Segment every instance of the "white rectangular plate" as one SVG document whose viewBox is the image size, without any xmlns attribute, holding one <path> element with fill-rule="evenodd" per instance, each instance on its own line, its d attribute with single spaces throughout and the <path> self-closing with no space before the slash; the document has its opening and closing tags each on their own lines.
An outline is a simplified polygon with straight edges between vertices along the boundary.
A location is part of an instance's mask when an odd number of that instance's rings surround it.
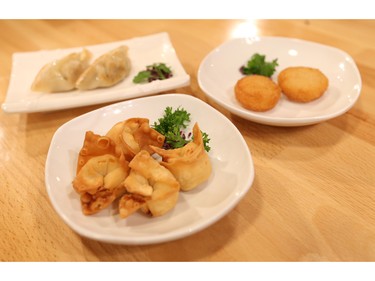
<svg viewBox="0 0 375 281">
<path fill-rule="evenodd" d="M 7 95 L 5 101 L 2 105 L 2 109 L 6 112 L 10 113 L 33 112 L 51 111 L 117 101 L 140 97 L 158 93 L 189 85 L 190 81 L 190 76 L 186 73 L 177 56 L 168 34 L 164 32 L 147 36 L 134 38 L 126 40 L 96 45 L 65 49 L 47 50 L 33 52 L 13 53 L 13 59 L 12 70 Z M 129 57 L 132 64 L 132 68 L 128 77 L 118 84 L 112 87 L 99 89 L 88 91 L 73 91 L 61 93 L 45 93 L 33 92 L 30 88 L 33 81 L 40 69 L 46 64 L 56 59 L 58 59 L 70 53 L 80 51 L 86 47 L 93 55 L 93 59 L 121 45 L 125 45 L 129 47 Z M 139 71 L 144 70 L 147 65 L 161 62 L 166 63 L 173 71 L 173 77 L 165 80 L 159 80 L 146 84 L 135 84 L 132 82 L 133 78 Z"/>
</svg>

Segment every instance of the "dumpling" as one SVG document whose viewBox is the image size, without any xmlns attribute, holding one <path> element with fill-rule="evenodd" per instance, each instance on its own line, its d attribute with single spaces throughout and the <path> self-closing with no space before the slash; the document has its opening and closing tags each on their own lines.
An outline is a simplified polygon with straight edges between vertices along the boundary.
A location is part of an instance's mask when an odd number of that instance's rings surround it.
<svg viewBox="0 0 375 281">
<path fill-rule="evenodd" d="M 97 156 L 90 158 L 80 170 L 74 179 L 72 184 L 76 192 L 80 194 L 81 205 L 83 213 L 86 215 L 94 214 L 107 207 L 117 198 L 125 193 L 124 181 L 129 173 L 129 167 L 123 156 L 119 158 L 109 154 L 104 154 L 106 155 Z"/>
<path fill-rule="evenodd" d="M 131 118 L 124 121 L 120 122 L 116 124 L 107 132 L 106 136 L 114 140 L 114 141 L 119 148 L 120 146 L 126 158 L 129 162 L 140 150 L 145 150 L 151 153 L 153 150 L 149 147 L 152 145 L 158 147 L 162 147 L 164 143 L 165 136 L 161 134 L 154 129 L 149 126 L 149 119 L 145 118 Z"/>
<path fill-rule="evenodd" d="M 129 163 L 125 158 L 121 151 L 116 150 L 116 145 L 114 141 L 108 137 L 96 134 L 91 131 L 86 131 L 85 138 L 83 144 L 78 156 L 76 176 L 73 182 L 73 187 L 80 196 L 81 204 L 83 213 L 87 215 L 93 214 L 107 207 L 117 198 L 124 194 L 125 190 L 123 183 L 129 172 Z"/>
<path fill-rule="evenodd" d="M 87 50 L 83 48 L 82 52 L 72 53 L 62 58 L 49 63 L 44 66 L 39 72 L 35 78 L 31 87 L 31 90 L 41 92 L 46 92 L 50 93 L 55 92 L 63 92 L 71 90 L 75 88 L 75 83 L 79 77 L 89 65 L 89 62 L 92 56 L 92 54 Z"/>
<path fill-rule="evenodd" d="M 116 150 L 116 144 L 111 138 L 93 133 L 92 131 L 87 131 L 85 134 L 85 138 L 81 149 L 78 156 L 77 167 L 76 171 L 77 175 L 80 170 L 87 162 L 87 161 L 93 157 L 102 155 L 107 154 L 113 155 L 119 158 L 121 154 L 121 150 Z"/>
<path fill-rule="evenodd" d="M 126 218 L 132 214 L 143 208 L 145 208 L 146 204 L 150 199 L 150 197 L 146 197 L 141 195 L 135 194 L 125 193 L 121 198 L 119 202 L 119 214 L 121 218 Z"/>
<path fill-rule="evenodd" d="M 208 179 L 211 173 L 212 169 L 211 163 L 208 155 L 204 148 L 204 145 L 201 132 L 197 123 L 194 124 L 193 131 L 193 141 L 180 148 L 168 150 L 157 147 L 151 146 L 152 150 L 162 157 L 161 165 L 162 165 L 172 172 L 180 184 L 181 190 L 186 191 L 193 189 Z"/>
<path fill-rule="evenodd" d="M 121 197 L 119 204 L 119 211 L 120 217 L 125 218 L 140 209 L 144 212 L 151 214 L 153 216 L 160 216 L 173 209 L 177 202 L 179 194 L 180 186 L 176 179 L 169 170 L 162 166 L 147 151 L 143 150 L 137 154 L 129 164 L 130 170 L 129 176 L 125 179 L 124 184 L 128 193 Z"/>
<path fill-rule="evenodd" d="M 75 85 L 77 89 L 82 90 L 89 90 L 93 89 L 113 86 L 123 80 L 129 73 L 131 68 L 131 64 L 128 55 L 128 47 L 124 46 L 121 46 L 113 50 L 104 54 L 96 59 L 81 75 L 77 81 Z"/>
</svg>

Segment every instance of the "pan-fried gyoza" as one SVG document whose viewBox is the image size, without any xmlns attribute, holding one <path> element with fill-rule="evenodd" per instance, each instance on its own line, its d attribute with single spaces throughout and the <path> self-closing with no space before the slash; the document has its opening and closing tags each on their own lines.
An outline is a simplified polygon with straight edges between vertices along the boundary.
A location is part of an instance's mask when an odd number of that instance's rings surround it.
<svg viewBox="0 0 375 281">
<path fill-rule="evenodd" d="M 73 53 L 67 55 L 59 59 L 53 61 L 43 66 L 35 78 L 31 87 L 33 91 L 52 93 L 53 92 L 62 92 L 69 91 L 75 88 L 75 84 L 78 79 L 83 72 L 88 68 L 90 60 L 92 56 L 91 52 L 85 49 L 84 48 L 81 52 Z"/>
</svg>

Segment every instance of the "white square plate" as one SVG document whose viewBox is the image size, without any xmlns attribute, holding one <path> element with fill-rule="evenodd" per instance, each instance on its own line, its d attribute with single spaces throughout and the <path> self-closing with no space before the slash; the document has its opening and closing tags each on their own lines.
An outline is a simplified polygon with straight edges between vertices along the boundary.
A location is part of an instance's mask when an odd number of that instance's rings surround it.
<svg viewBox="0 0 375 281">
<path fill-rule="evenodd" d="M 13 113 L 50 111 L 117 101 L 149 95 L 189 85 L 190 81 L 190 76 L 186 73 L 177 56 L 174 48 L 167 33 L 159 33 L 152 35 L 103 44 L 65 49 L 47 50 L 32 52 L 14 53 L 10 83 L 8 89 L 5 101 L 2 105 L 2 109 L 6 112 Z M 121 45 L 125 45 L 129 47 L 129 56 L 132 66 L 130 74 L 121 82 L 112 87 L 92 90 L 88 91 L 80 91 L 76 90 L 62 93 L 45 93 L 33 92 L 30 88 L 34 79 L 41 68 L 47 63 L 73 52 L 80 52 L 84 47 L 93 53 L 93 59 Z M 159 80 L 146 84 L 134 84 L 132 80 L 134 76 L 148 65 L 163 62 L 172 69 L 174 76 L 165 80 Z"/>
<path fill-rule="evenodd" d="M 125 101 L 98 109 L 71 120 L 59 128 L 53 136 L 47 156 L 45 171 L 46 188 L 51 202 L 58 215 L 75 231 L 81 235 L 93 239 L 107 242 L 123 244 L 147 244 L 158 243 L 178 239 L 192 234 L 209 226 L 227 214 L 241 199 L 251 187 L 254 177 L 254 167 L 250 152 L 246 143 L 239 131 L 226 117 L 212 107 L 200 100 L 189 95 L 177 94 L 167 94 L 158 96 L 146 97 Z M 83 143 L 85 132 L 90 130 L 98 134 L 105 134 L 115 123 L 134 117 L 141 117 L 148 118 L 152 124 L 164 115 L 164 110 L 168 105 L 176 109 L 180 106 L 189 112 L 191 118 L 190 127 L 186 130 L 191 131 L 193 124 L 198 121 L 200 129 L 209 135 L 211 149 L 208 153 L 212 166 L 212 173 L 209 179 L 195 189 L 188 192 L 180 192 L 179 200 L 173 210 L 162 216 L 153 218 L 138 212 L 125 219 L 121 219 L 117 213 L 115 205 L 91 216 L 86 216 L 82 214 L 79 195 L 72 188 L 72 182 L 75 176 L 78 155 Z"/>
<path fill-rule="evenodd" d="M 251 121 L 268 125 L 281 126 L 297 126 L 308 125 L 328 120 L 343 114 L 351 108 L 359 98 L 362 86 L 360 74 L 354 61 L 348 54 L 336 48 L 312 42 L 297 39 L 278 37 L 250 37 L 248 38 L 238 38 L 230 40 L 217 47 L 204 58 L 198 70 L 198 81 L 201 88 L 209 97 L 234 114 Z M 317 100 L 307 103 L 300 103 L 289 101 L 283 94 L 276 106 L 271 110 L 264 112 L 257 112 L 245 109 L 235 98 L 234 87 L 237 81 L 244 76 L 239 71 L 241 66 L 245 65 L 254 53 L 265 55 L 267 62 L 278 58 L 278 65 L 272 78 L 275 82 L 279 73 L 288 66 L 306 66 L 320 69 L 329 78 L 329 87 L 324 95 Z"/>
</svg>

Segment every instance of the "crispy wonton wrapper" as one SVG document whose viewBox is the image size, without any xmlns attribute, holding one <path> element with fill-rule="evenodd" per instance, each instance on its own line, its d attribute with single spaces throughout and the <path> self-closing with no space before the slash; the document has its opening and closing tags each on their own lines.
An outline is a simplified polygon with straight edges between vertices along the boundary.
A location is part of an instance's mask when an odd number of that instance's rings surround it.
<svg viewBox="0 0 375 281">
<path fill-rule="evenodd" d="M 201 132 L 197 123 L 194 124 L 193 131 L 193 136 L 194 140 L 181 148 L 167 150 L 153 146 L 151 146 L 152 150 L 162 157 L 161 165 L 167 168 L 176 178 L 180 184 L 181 190 L 188 191 L 193 189 L 208 179 L 211 173 L 212 169 L 211 163 L 208 155 L 204 148 L 204 145 Z"/>
<path fill-rule="evenodd" d="M 114 140 L 117 146 L 122 149 L 126 159 L 129 161 L 141 150 L 145 150 L 151 153 L 152 151 L 150 145 L 158 147 L 162 147 L 164 143 L 165 137 L 161 134 L 149 126 L 149 120 L 145 118 L 131 118 L 116 124 L 107 132 L 106 136 Z"/>
<path fill-rule="evenodd" d="M 123 156 L 119 158 L 109 154 L 92 157 L 81 169 L 73 181 L 73 186 L 77 193 L 79 193 L 81 197 L 82 212 L 87 215 L 93 214 L 107 207 L 117 198 L 125 193 L 124 181 L 129 173 L 129 168 L 128 163 Z"/>
<path fill-rule="evenodd" d="M 149 213 L 153 216 L 160 216 L 173 209 L 177 202 L 180 188 L 180 186 L 178 182 L 169 170 L 162 166 L 145 150 L 141 150 L 133 159 L 129 164 L 130 170 L 129 176 L 125 180 L 124 184 L 128 193 L 121 198 L 119 204 L 119 212 L 121 217 L 125 218 L 140 209 L 144 212 Z"/>
</svg>

